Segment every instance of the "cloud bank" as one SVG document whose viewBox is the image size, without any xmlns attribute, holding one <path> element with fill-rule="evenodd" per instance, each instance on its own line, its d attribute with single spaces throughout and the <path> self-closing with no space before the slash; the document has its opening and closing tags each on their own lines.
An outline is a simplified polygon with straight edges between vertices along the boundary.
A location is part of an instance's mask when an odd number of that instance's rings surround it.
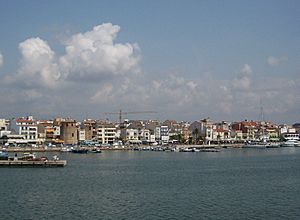
<svg viewBox="0 0 300 220">
<path fill-rule="evenodd" d="M 300 94 L 300 77 L 291 80 L 285 76 L 277 77 L 257 73 L 251 64 L 246 63 L 236 68 L 231 76 L 223 79 L 213 72 L 205 72 L 192 75 L 186 72 L 166 71 L 160 75 L 144 72 L 140 66 L 142 53 L 137 43 L 115 43 L 121 28 L 108 22 L 94 27 L 89 31 L 72 35 L 62 43 L 63 53 L 59 54 L 52 49 L 47 41 L 37 37 L 26 39 L 18 45 L 21 56 L 20 65 L 14 74 L 7 74 L 0 79 L 0 90 L 6 96 L 0 96 L 1 112 L 11 113 L 13 108 L 15 111 L 11 114 L 20 115 L 33 114 L 37 116 L 69 116 L 81 119 L 87 115 L 96 118 L 106 117 L 100 113 L 121 109 L 131 111 L 153 110 L 158 111 L 161 119 L 195 120 L 207 117 L 211 117 L 218 120 L 242 120 L 246 118 L 259 119 L 261 101 L 266 113 L 265 119 L 275 119 L 280 115 L 289 115 L 299 112 L 300 100 L 296 94 Z M 275 66 L 287 60 L 287 58 L 281 58 L 269 57 L 268 62 L 271 66 Z M 0 52 L 0 66 L 3 65 L 3 57 Z"/>
</svg>

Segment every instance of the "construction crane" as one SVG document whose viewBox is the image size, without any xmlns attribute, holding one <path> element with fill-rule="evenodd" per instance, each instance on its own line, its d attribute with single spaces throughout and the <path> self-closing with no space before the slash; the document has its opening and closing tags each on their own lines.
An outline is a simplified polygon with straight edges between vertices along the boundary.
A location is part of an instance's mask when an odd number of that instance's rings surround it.
<svg viewBox="0 0 300 220">
<path fill-rule="evenodd" d="M 119 115 L 119 121 L 120 125 L 122 123 L 122 119 L 124 115 L 133 114 L 143 114 L 158 113 L 154 111 L 145 111 L 129 112 L 123 112 L 120 108 L 120 111 L 118 112 L 107 112 L 103 114 L 108 115 Z"/>
</svg>

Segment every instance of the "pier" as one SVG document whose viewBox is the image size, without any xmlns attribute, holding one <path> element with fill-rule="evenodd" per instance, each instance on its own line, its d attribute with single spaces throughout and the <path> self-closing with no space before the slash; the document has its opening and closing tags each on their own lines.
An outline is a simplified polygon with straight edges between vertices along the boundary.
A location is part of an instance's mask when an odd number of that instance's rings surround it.
<svg viewBox="0 0 300 220">
<path fill-rule="evenodd" d="M 34 161 L 16 160 L 0 160 L 0 167 L 47 167 L 62 167 L 66 166 L 67 162 L 66 160 L 60 160 L 54 161 L 56 160 L 42 161 Z"/>
</svg>

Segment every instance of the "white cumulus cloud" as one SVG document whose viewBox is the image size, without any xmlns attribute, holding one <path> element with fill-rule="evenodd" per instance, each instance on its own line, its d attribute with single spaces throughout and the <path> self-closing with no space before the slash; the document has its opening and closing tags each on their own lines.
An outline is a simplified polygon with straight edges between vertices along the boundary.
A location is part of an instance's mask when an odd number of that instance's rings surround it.
<svg viewBox="0 0 300 220">
<path fill-rule="evenodd" d="M 22 55 L 21 65 L 19 69 L 17 74 L 19 78 L 25 80 L 31 84 L 36 83 L 40 83 L 43 85 L 51 87 L 54 86 L 55 81 L 57 81 L 60 77 L 59 68 L 56 62 L 55 57 L 55 53 L 52 51 L 47 42 L 39 38 L 30 38 L 19 44 L 19 48 Z"/>
<path fill-rule="evenodd" d="M 120 30 L 119 26 L 106 23 L 95 27 L 90 31 L 73 35 L 70 39 L 66 41 L 66 54 L 60 58 L 60 65 L 63 71 L 67 73 L 69 78 L 74 79 L 89 79 L 93 80 L 108 75 L 122 75 L 136 67 L 140 59 L 138 45 L 128 43 L 122 44 L 118 43 L 114 43 L 115 38 Z"/>
<path fill-rule="evenodd" d="M 44 86 L 48 88 L 56 88 L 69 81 L 89 81 L 93 82 L 119 75 L 124 75 L 130 72 L 135 73 L 138 69 L 138 65 L 140 58 L 140 51 L 138 45 L 127 43 L 123 44 L 119 43 L 114 43 L 115 38 L 120 30 L 119 26 L 108 23 L 96 26 L 90 31 L 83 33 L 76 33 L 64 42 L 65 50 L 65 54 L 58 56 L 51 48 L 45 40 L 38 38 L 31 38 L 24 41 L 19 44 L 19 49 L 22 56 L 19 69 L 16 74 L 6 76 L 4 80 L 7 83 L 17 83 L 25 85 L 27 87 L 39 87 Z"/>
</svg>

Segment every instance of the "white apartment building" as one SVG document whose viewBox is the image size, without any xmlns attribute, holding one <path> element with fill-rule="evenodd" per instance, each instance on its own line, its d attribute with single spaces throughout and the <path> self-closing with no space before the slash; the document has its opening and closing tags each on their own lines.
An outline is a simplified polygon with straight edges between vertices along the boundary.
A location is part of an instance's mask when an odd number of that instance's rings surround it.
<svg viewBox="0 0 300 220">
<path fill-rule="evenodd" d="M 23 135 L 28 142 L 28 143 L 35 144 L 38 142 L 38 128 L 36 122 L 33 118 L 32 116 L 25 117 L 16 120 L 16 124 L 19 128 L 19 135 Z"/>
<path fill-rule="evenodd" d="M 113 144 L 115 142 L 116 138 L 116 127 L 112 124 L 98 124 L 97 129 L 97 141 L 101 144 Z"/>
<path fill-rule="evenodd" d="M 169 133 L 169 127 L 165 125 L 161 125 L 163 126 L 156 127 L 154 133 L 155 131 L 155 137 L 156 141 L 160 142 L 158 143 L 166 144 L 168 143 L 170 138 Z"/>
</svg>

